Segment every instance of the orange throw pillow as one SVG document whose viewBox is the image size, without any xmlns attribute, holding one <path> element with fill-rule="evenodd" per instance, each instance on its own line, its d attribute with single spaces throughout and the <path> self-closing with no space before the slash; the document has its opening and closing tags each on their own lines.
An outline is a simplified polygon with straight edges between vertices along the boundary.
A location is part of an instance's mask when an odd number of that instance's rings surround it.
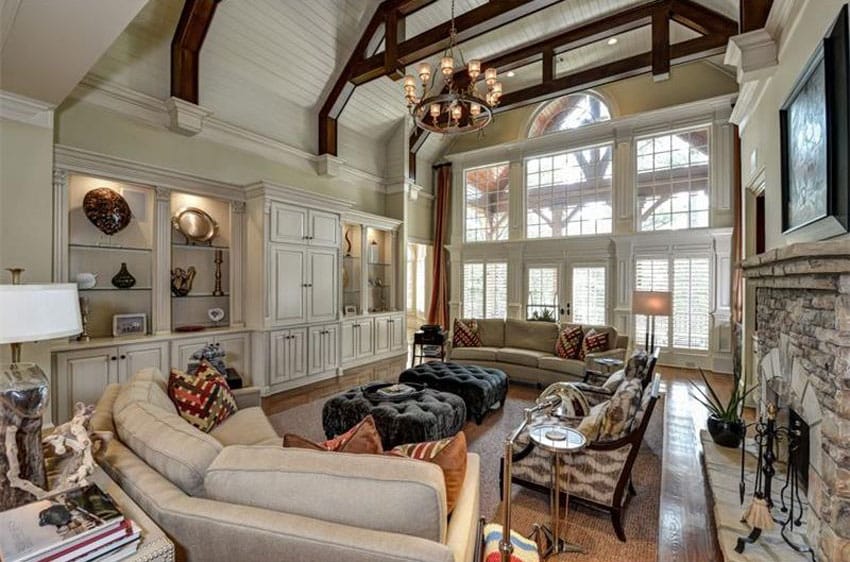
<svg viewBox="0 0 850 562">
<path fill-rule="evenodd" d="M 344 433 L 322 443 L 317 443 L 294 434 L 285 434 L 283 443 L 284 447 L 306 448 L 316 450 L 362 454 L 383 454 L 383 449 L 380 436 L 375 425 L 374 418 L 369 414 L 356 425 Z"/>
<path fill-rule="evenodd" d="M 223 374 L 219 373 L 208 361 L 201 361 L 200 365 L 195 373 L 191 375 L 177 369 L 171 369 L 168 385 L 168 394 L 180 415 L 191 424 L 208 433 L 238 410 L 236 401 Z"/>
<path fill-rule="evenodd" d="M 467 442 L 463 432 L 459 432 L 455 436 L 441 440 L 428 442 L 405 444 L 397 446 L 387 453 L 388 455 L 411 458 L 436 463 L 442 470 L 444 475 L 447 498 L 448 514 L 452 512 L 456 505 L 465 478 L 467 462 Z"/>
</svg>

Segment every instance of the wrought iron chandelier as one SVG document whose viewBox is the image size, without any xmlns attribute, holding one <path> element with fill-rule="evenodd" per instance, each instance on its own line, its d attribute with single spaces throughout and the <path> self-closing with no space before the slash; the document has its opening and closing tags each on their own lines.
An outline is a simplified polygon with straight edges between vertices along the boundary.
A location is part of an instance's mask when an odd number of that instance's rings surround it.
<svg viewBox="0 0 850 562">
<path fill-rule="evenodd" d="M 403 81 L 405 98 L 409 110 L 417 126 L 430 132 L 449 135 L 481 130 L 492 121 L 494 108 L 498 105 L 502 94 L 502 84 L 497 79 L 497 71 L 495 67 L 485 68 L 483 80 L 487 91 L 481 92 L 478 87 L 478 79 L 481 75 L 482 60 L 473 59 L 465 63 L 462 52 L 457 45 L 457 33 L 455 25 L 455 2 L 452 0 L 450 41 L 440 60 L 439 69 L 442 80 L 433 72 L 433 66 L 427 62 L 421 62 L 417 68 L 422 92 L 417 96 L 416 77 L 407 74 Z M 454 80 L 455 66 L 455 51 L 457 51 L 461 65 L 466 67 L 467 77 L 464 84 L 460 84 Z"/>
</svg>

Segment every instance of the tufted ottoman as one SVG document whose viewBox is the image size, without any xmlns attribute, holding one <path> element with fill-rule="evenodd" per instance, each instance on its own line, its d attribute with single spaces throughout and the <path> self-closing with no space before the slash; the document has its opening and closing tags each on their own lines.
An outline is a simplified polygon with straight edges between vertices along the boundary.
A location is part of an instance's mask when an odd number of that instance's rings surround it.
<svg viewBox="0 0 850 562">
<path fill-rule="evenodd" d="M 399 376 L 399 382 L 412 383 L 421 383 L 430 388 L 458 395 L 462 398 L 466 405 L 468 415 L 474 418 L 479 425 L 486 413 L 503 405 L 508 390 L 508 377 L 502 370 L 472 365 L 462 365 L 454 363 L 428 362 L 406 370 Z"/>
<path fill-rule="evenodd" d="M 371 383 L 345 392 L 330 399 L 324 404 L 322 415 L 323 426 L 326 436 L 330 438 L 343 433 L 355 425 L 371 413 L 381 436 L 384 449 L 388 449 L 401 444 L 437 440 L 452 436 L 461 430 L 466 420 L 466 407 L 461 397 L 419 385 L 410 385 L 418 389 L 414 393 L 390 399 L 379 397 L 374 391 L 391 383 Z"/>
</svg>

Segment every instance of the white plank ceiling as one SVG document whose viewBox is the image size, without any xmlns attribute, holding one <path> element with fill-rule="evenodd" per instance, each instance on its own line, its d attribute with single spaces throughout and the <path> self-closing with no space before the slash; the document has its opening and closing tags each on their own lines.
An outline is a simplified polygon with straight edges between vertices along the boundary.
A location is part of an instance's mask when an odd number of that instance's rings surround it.
<svg viewBox="0 0 850 562">
<path fill-rule="evenodd" d="M 380 0 L 233 0 L 220 3 L 201 54 L 200 81 L 200 103 L 220 118 L 306 150 L 315 151 L 318 109 Z M 164 100 L 169 94 L 169 47 L 183 3 L 176 0 L 151 0 L 91 71 L 94 75 Z M 642 0 L 567 0 L 462 45 L 464 58 L 486 58 L 610 12 L 638 3 Z M 399 82 L 381 78 L 356 89 L 340 119 L 350 144 L 363 140 L 382 143 L 406 113 Z M 557 74 L 564 74 L 649 50 L 651 32 L 646 28 L 619 35 L 617 45 L 595 44 L 563 54 L 557 62 Z M 408 38 L 448 20 L 452 0 L 440 0 L 407 18 Z M 503 77 L 505 92 L 530 84 L 539 74 L 539 63 L 516 71 L 514 78 Z M 737 16 L 738 0 L 701 0 L 702 4 L 733 18 Z M 483 4 L 486 0 L 455 0 L 458 15 Z M 674 23 L 671 34 L 673 43 L 692 37 L 694 33 Z"/>
</svg>

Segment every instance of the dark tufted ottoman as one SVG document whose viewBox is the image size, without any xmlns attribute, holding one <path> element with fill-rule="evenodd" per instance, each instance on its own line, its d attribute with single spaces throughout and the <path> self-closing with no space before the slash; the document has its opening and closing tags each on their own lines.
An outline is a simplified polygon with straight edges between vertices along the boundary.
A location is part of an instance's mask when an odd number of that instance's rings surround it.
<svg viewBox="0 0 850 562">
<path fill-rule="evenodd" d="M 414 383 L 421 383 L 431 388 L 458 395 L 462 398 L 466 405 L 468 415 L 474 418 L 479 425 L 487 412 L 503 405 L 508 390 L 508 379 L 506 374 L 499 369 L 452 363 L 428 362 L 404 371 L 399 378 L 399 382 Z"/>
<path fill-rule="evenodd" d="M 389 449 L 399 444 L 438 440 L 452 436 L 461 430 L 466 420 L 466 406 L 459 396 L 427 388 L 422 385 L 409 385 L 419 388 L 415 393 L 392 399 L 382 399 L 375 394 L 375 390 L 391 383 L 371 383 L 345 392 L 330 399 L 324 404 L 322 416 L 325 434 L 329 438 L 342 434 L 372 413 L 384 448 Z"/>
</svg>

